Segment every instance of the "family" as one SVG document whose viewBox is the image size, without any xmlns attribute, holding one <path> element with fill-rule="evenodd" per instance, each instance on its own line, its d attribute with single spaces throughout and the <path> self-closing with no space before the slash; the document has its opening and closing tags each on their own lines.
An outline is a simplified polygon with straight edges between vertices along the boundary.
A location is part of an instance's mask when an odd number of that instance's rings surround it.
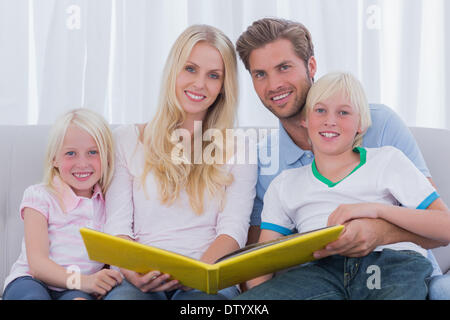
<svg viewBox="0 0 450 320">
<path fill-rule="evenodd" d="M 194 25 L 187 28 L 177 39 L 170 52 L 164 69 L 156 115 L 149 123 L 121 126 L 112 131 L 101 116 L 87 109 L 72 110 L 59 118 L 50 132 L 43 183 L 26 188 L 20 208 L 20 214 L 24 222 L 24 237 L 21 253 L 5 282 L 4 299 L 114 300 L 301 299 L 450 299 L 450 277 L 442 275 L 429 249 L 448 244 L 450 240 L 450 212 L 436 190 L 420 151 L 409 130 L 397 115 L 385 105 L 369 105 L 360 82 L 349 73 L 330 73 L 315 81 L 317 66 L 310 32 L 300 23 L 283 19 L 265 18 L 254 22 L 237 40 L 236 48 L 224 33 L 212 26 Z M 276 274 L 258 277 L 238 286 L 226 288 L 213 295 L 186 287 L 168 274 L 157 271 L 142 274 L 89 260 L 79 233 L 80 227 L 88 227 L 127 239 L 173 251 L 209 263 L 247 244 L 337 224 L 346 226 L 339 239 L 314 253 L 316 260 Z M 238 104 L 237 53 L 250 75 L 256 92 L 264 106 L 280 120 L 279 138 L 268 137 L 257 146 L 269 150 L 274 143 L 279 145 L 278 173 L 269 175 L 261 173 L 266 163 L 236 163 L 226 143 L 214 140 L 203 144 L 202 148 L 213 148 L 214 159 L 219 155 L 224 161 L 215 161 L 175 159 L 173 131 L 184 128 L 193 137 L 197 130 L 215 129 L 223 132 L 234 127 Z M 382 283 L 381 288 L 367 288 L 367 268 L 374 265 L 381 269 Z M 67 269 L 75 267 L 80 278 L 79 286 L 72 287 Z M 189 151 L 193 141 L 189 137 L 181 142 Z"/>
</svg>

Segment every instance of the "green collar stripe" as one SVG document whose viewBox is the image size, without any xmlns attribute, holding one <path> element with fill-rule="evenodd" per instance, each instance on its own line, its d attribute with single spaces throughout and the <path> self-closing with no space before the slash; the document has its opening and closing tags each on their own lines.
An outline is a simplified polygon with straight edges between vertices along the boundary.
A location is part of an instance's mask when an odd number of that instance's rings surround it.
<svg viewBox="0 0 450 320">
<path fill-rule="evenodd" d="M 341 180 L 337 182 L 332 182 L 322 175 L 321 175 L 317 169 L 315 160 L 313 161 L 312 166 L 312 171 L 314 175 L 317 179 L 325 184 L 330 188 L 335 186 L 352 174 L 362 166 L 366 163 L 366 156 L 367 152 L 365 148 L 357 147 L 352 150 L 360 154 L 360 161 L 359 165 L 354 168 L 348 175 Z"/>
</svg>

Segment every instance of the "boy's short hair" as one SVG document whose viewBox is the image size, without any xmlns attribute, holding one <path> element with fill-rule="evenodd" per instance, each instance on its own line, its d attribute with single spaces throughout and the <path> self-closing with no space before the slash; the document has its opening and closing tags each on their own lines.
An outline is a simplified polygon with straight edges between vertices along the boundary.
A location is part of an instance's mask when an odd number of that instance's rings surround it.
<svg viewBox="0 0 450 320">
<path fill-rule="evenodd" d="M 236 43 L 236 49 L 247 70 L 250 71 L 249 60 L 250 55 L 253 50 L 263 47 L 267 44 L 280 39 L 287 39 L 292 43 L 294 50 L 297 56 L 304 61 L 306 67 L 309 61 L 309 60 L 314 54 L 314 48 L 310 32 L 308 30 L 303 24 L 289 20 L 274 18 L 264 18 L 256 21 L 243 32 Z"/>
<path fill-rule="evenodd" d="M 58 152 L 61 150 L 67 129 L 70 125 L 74 125 L 86 131 L 93 138 L 97 145 L 101 161 L 101 168 L 102 172 L 99 184 L 102 190 L 103 194 L 107 191 L 112 179 L 114 170 L 114 154 L 112 133 L 106 120 L 100 115 L 95 112 L 85 108 L 79 108 L 67 112 L 58 118 L 52 128 L 49 136 L 44 167 L 44 183 L 52 190 L 54 190 L 53 181 L 54 177 L 59 175 L 59 171 L 54 165 L 54 160 Z"/>
<path fill-rule="evenodd" d="M 371 125 L 371 118 L 369 106 L 363 87 L 360 81 L 350 73 L 336 72 L 327 74 L 314 83 L 310 89 L 307 98 L 305 106 L 303 109 L 303 117 L 307 117 L 316 104 L 329 98 L 338 93 L 342 93 L 347 97 L 348 97 L 352 105 L 358 112 L 360 116 L 360 125 L 362 132 L 357 134 L 353 144 L 353 148 L 361 146 L 363 136 L 367 130 Z"/>
</svg>

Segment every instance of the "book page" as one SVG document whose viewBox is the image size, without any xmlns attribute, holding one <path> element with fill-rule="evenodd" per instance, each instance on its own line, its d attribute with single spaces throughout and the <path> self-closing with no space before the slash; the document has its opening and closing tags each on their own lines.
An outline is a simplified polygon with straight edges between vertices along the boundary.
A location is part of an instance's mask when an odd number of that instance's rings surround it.
<svg viewBox="0 0 450 320">
<path fill-rule="evenodd" d="M 240 249 L 234 251 L 218 259 L 215 263 L 217 263 L 233 257 L 234 257 L 263 248 L 279 243 L 286 241 L 290 239 L 302 236 L 310 233 L 329 228 L 333 227 L 333 226 L 316 229 L 309 231 L 300 233 L 296 233 L 278 238 L 273 240 L 267 241 L 261 243 L 257 243 L 246 246 Z"/>
</svg>

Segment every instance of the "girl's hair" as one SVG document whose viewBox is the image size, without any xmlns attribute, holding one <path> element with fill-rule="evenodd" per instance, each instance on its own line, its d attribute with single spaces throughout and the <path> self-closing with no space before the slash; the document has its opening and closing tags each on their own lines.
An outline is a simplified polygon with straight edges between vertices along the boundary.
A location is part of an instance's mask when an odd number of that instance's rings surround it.
<svg viewBox="0 0 450 320">
<path fill-rule="evenodd" d="M 51 130 L 46 152 L 44 174 L 44 182 L 51 190 L 55 192 L 55 188 L 53 184 L 54 177 L 60 176 L 59 171 L 54 165 L 55 158 L 62 148 L 67 129 L 70 125 L 74 125 L 86 131 L 95 141 L 98 148 L 101 162 L 101 179 L 98 181 L 104 195 L 105 194 L 111 182 L 114 170 L 114 158 L 112 134 L 108 124 L 103 117 L 88 109 L 82 108 L 69 111 L 57 119 Z"/>
<path fill-rule="evenodd" d="M 233 127 L 236 113 L 238 91 L 236 55 L 233 44 L 226 35 L 216 28 L 206 25 L 194 25 L 189 27 L 179 36 L 171 49 L 164 69 L 157 111 L 152 121 L 146 125 L 143 136 L 143 141 L 145 148 L 145 163 L 142 177 L 142 183 L 145 191 L 145 183 L 148 173 L 152 170 L 158 183 L 158 189 L 161 203 L 168 205 L 173 204 L 178 197 L 181 189 L 185 188 L 193 211 L 200 215 L 203 211 L 204 191 L 208 191 L 210 197 L 220 194 L 223 206 L 225 194 L 224 190 L 226 186 L 231 184 L 233 180 L 232 175 L 224 171 L 223 165 L 215 164 L 195 164 L 189 163 L 175 164 L 171 157 L 171 152 L 174 147 L 171 137 L 173 132 L 185 121 L 185 112 L 177 99 L 175 86 L 177 77 L 184 66 L 194 46 L 199 42 L 205 42 L 216 48 L 220 52 L 224 65 L 224 78 L 223 87 L 215 102 L 209 108 L 203 122 L 203 133 L 211 127 L 220 130 L 225 138 L 225 129 Z M 222 152 L 225 144 L 213 141 L 217 152 Z"/>
<path fill-rule="evenodd" d="M 316 104 L 329 98 L 338 93 L 344 94 L 350 101 L 352 105 L 360 115 L 360 127 L 362 132 L 357 134 L 354 139 L 353 148 L 361 146 L 363 136 L 371 124 L 371 118 L 369 106 L 367 100 L 362 84 L 353 75 L 348 73 L 337 72 L 327 74 L 313 84 L 309 91 L 305 107 L 303 110 L 304 116 L 308 117 L 309 113 L 311 112 Z"/>
</svg>

